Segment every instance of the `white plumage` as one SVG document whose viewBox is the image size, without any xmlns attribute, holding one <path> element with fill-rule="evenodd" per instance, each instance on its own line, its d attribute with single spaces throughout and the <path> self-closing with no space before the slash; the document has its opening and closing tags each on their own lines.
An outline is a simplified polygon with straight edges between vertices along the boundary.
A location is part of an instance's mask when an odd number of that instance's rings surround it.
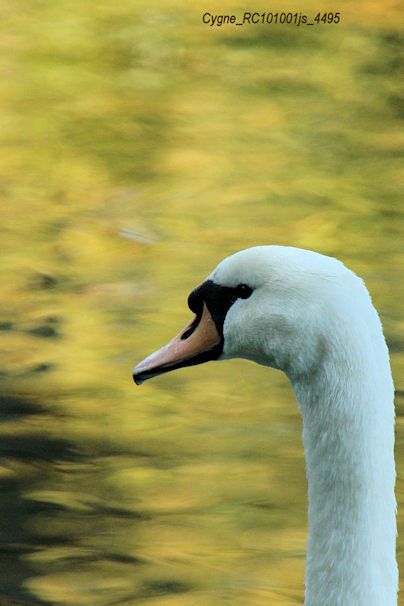
<svg viewBox="0 0 404 606">
<path fill-rule="evenodd" d="M 305 450 L 309 501 L 309 533 L 306 570 L 306 606 L 393 606 L 397 604 L 398 573 L 395 554 L 396 520 L 394 445 L 394 393 L 388 354 L 379 318 L 363 282 L 339 261 L 310 251 L 286 247 L 262 246 L 239 252 L 220 263 L 209 277 L 219 284 L 232 286 L 243 282 L 255 289 L 251 298 L 237 301 L 228 311 L 224 325 L 224 341 L 223 358 L 241 357 L 284 370 L 292 382 L 303 418 L 303 441 Z"/>
</svg>

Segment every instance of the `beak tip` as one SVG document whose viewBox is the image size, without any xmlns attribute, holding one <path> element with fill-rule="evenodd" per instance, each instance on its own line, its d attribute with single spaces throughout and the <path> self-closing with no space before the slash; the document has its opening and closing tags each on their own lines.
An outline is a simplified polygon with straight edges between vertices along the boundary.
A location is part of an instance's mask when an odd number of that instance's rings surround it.
<svg viewBox="0 0 404 606">
<path fill-rule="evenodd" d="M 133 374 L 133 379 L 136 385 L 141 385 L 144 381 L 137 375 Z"/>
<path fill-rule="evenodd" d="M 132 374 L 133 380 L 134 381 L 136 385 L 140 385 L 146 380 L 142 377 L 142 373 L 141 370 L 138 369 L 139 365 L 137 365 L 133 370 Z"/>
</svg>

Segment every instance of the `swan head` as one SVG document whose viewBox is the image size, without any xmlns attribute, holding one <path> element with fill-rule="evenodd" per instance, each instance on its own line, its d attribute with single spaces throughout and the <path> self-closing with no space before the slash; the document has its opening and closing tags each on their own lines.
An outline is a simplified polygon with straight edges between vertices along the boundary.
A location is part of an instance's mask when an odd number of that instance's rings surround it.
<svg viewBox="0 0 404 606">
<path fill-rule="evenodd" d="M 292 380 L 301 376 L 310 376 L 319 366 L 327 353 L 330 336 L 335 336 L 342 316 L 352 314 L 352 303 L 368 294 L 361 281 L 338 260 L 307 250 L 278 246 L 259 246 L 241 251 L 223 260 L 204 281 L 190 293 L 187 304 L 195 314 L 194 320 L 168 344 L 142 361 L 134 370 L 134 381 L 139 384 L 152 377 L 182 367 L 219 359 L 242 358 L 285 371 Z"/>
</svg>

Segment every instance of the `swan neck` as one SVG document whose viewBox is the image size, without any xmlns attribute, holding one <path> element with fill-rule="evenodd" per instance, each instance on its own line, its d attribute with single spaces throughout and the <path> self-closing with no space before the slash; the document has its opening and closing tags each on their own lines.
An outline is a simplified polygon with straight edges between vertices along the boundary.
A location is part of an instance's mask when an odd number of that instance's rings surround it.
<svg viewBox="0 0 404 606">
<path fill-rule="evenodd" d="M 396 529 L 396 503 L 394 493 L 395 478 L 393 389 L 387 351 L 383 340 L 383 346 L 376 357 L 357 351 L 337 357 L 330 356 L 311 380 L 296 380 L 294 386 L 303 418 L 303 435 L 308 483 L 309 508 L 308 513 L 309 534 L 307 552 L 305 606 L 395 606 L 397 602 L 397 567 L 395 555 Z"/>
</svg>

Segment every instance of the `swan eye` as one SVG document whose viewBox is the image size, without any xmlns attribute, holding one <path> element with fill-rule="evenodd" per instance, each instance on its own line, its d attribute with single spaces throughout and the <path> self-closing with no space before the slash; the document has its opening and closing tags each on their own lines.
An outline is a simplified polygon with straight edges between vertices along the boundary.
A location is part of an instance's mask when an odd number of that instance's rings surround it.
<svg viewBox="0 0 404 606">
<path fill-rule="evenodd" d="M 253 291 L 254 290 L 247 285 L 245 284 L 239 284 L 235 289 L 235 295 L 239 298 L 246 299 L 250 297 Z"/>
</svg>

